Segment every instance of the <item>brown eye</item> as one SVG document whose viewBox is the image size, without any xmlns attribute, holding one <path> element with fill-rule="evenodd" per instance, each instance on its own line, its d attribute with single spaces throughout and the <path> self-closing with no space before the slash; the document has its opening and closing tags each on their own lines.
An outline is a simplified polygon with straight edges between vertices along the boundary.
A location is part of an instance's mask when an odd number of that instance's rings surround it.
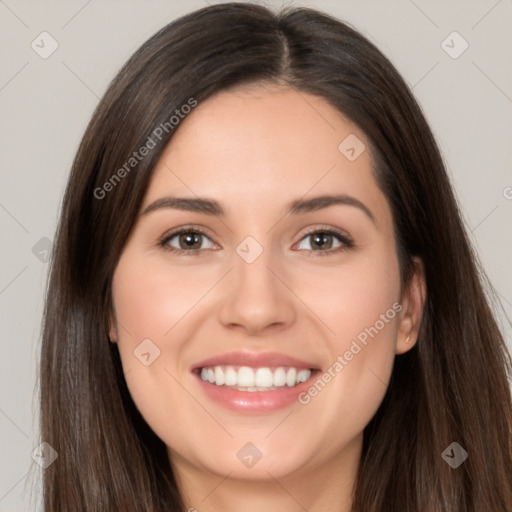
<svg viewBox="0 0 512 512">
<path fill-rule="evenodd" d="M 197 253 L 201 249 L 212 248 L 210 247 L 205 247 L 203 243 L 205 239 L 209 240 L 213 244 L 207 235 L 201 231 L 189 229 L 183 229 L 167 235 L 160 243 L 161 246 L 170 251 Z"/>
<path fill-rule="evenodd" d="M 332 248 L 333 244 L 333 236 L 327 233 L 321 232 L 309 235 L 311 242 L 312 249 L 313 248 L 328 249 Z"/>
<path fill-rule="evenodd" d="M 192 249 L 197 249 L 201 248 L 201 239 L 202 235 L 192 232 L 188 232 L 190 233 L 186 233 L 178 235 L 178 242 L 180 246 L 179 248 L 187 250 Z"/>
<path fill-rule="evenodd" d="M 299 249 L 303 249 L 318 253 L 333 253 L 353 247 L 353 243 L 344 235 L 330 229 L 319 229 L 308 233 L 301 239 L 309 242 L 306 247 L 299 247 Z"/>
</svg>

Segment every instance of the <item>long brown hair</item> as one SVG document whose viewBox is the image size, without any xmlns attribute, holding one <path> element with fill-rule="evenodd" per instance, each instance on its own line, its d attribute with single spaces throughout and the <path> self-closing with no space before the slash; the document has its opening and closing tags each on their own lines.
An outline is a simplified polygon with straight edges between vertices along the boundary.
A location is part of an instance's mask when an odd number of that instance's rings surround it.
<svg viewBox="0 0 512 512">
<path fill-rule="evenodd" d="M 393 216 L 403 286 L 411 275 L 413 255 L 423 259 L 428 295 L 417 344 L 408 352 L 397 356 L 387 394 L 364 433 L 363 451 L 354 491 L 353 512 L 456 512 L 512 512 L 512 409 L 510 388 L 511 359 L 483 289 L 490 288 L 470 243 L 435 139 L 416 100 L 392 64 L 374 45 L 347 24 L 311 8 L 286 8 L 277 13 L 251 3 L 227 3 L 205 7 L 168 24 L 141 46 L 115 77 L 96 109 L 79 146 L 66 189 L 52 257 L 44 320 L 40 369 L 41 401 L 41 438 L 56 450 L 60 457 L 43 472 L 44 510 L 48 512 L 180 511 L 184 509 L 164 445 L 142 418 L 128 393 L 116 344 L 107 342 L 113 272 L 133 224 L 155 165 L 176 128 L 170 126 L 169 118 L 192 98 L 199 103 L 219 91 L 245 83 L 281 83 L 301 91 L 321 96 L 361 128 L 370 142 L 376 180 L 389 202 Z M 455 441 L 468 452 L 468 458 L 454 470 L 441 455 Z M 126 173 L 118 172 L 151 137 L 157 144 Z M 156 141 L 155 130 L 163 124 L 167 127 Z"/>
</svg>

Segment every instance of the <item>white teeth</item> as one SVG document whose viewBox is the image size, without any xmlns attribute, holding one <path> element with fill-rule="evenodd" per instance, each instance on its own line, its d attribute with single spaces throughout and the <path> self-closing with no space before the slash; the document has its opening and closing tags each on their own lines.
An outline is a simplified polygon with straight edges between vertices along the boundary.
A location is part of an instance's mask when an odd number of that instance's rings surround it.
<svg viewBox="0 0 512 512">
<path fill-rule="evenodd" d="M 215 381 L 216 385 L 223 385 L 225 381 L 225 377 L 224 373 L 221 368 L 217 366 L 216 368 L 215 366 Z"/>
<path fill-rule="evenodd" d="M 255 383 L 257 387 L 272 387 L 273 381 L 272 373 L 269 368 L 259 368 L 256 372 L 255 379 Z"/>
<path fill-rule="evenodd" d="M 237 382 L 238 386 L 243 387 L 254 387 L 255 383 L 255 377 L 253 369 L 249 367 L 243 366 L 239 368 L 237 376 Z"/>
<path fill-rule="evenodd" d="M 286 378 L 286 382 L 288 387 L 291 387 L 295 385 L 296 383 L 297 370 L 294 368 L 290 368 L 288 371 Z"/>
<path fill-rule="evenodd" d="M 223 385 L 233 387 L 239 390 L 249 392 L 274 390 L 277 388 L 286 386 L 291 387 L 306 381 L 310 378 L 312 373 L 310 369 L 297 369 L 293 367 L 285 368 L 284 367 L 272 368 L 264 367 L 255 369 L 247 366 L 236 367 L 230 366 L 217 366 L 201 369 L 200 376 L 203 381 L 219 386 Z"/>
<path fill-rule="evenodd" d="M 304 369 L 297 372 L 297 383 L 301 383 L 304 382 L 309 379 L 311 375 L 311 371 L 306 369 Z"/>
<path fill-rule="evenodd" d="M 233 386 L 237 384 L 237 373 L 234 369 L 233 367 L 227 367 L 225 373 L 224 371 L 225 379 L 225 385 L 229 386 Z"/>
<path fill-rule="evenodd" d="M 286 374 L 284 368 L 280 367 L 274 371 L 273 378 L 273 385 L 277 387 L 285 386 L 286 382 Z"/>
</svg>

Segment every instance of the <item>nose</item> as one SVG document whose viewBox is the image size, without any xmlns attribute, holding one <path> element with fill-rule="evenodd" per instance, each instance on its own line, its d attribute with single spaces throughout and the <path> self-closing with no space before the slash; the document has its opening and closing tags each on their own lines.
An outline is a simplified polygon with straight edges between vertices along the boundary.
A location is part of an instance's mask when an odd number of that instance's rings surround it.
<svg viewBox="0 0 512 512">
<path fill-rule="evenodd" d="M 249 335 L 261 335 L 270 332 L 274 333 L 287 328 L 296 320 L 296 310 L 294 304 L 295 296 L 287 284 L 287 270 L 278 265 L 270 250 L 264 249 L 260 256 L 250 264 L 236 253 L 232 256 L 234 267 L 224 285 L 226 289 L 225 299 L 220 311 L 220 320 L 224 327 L 245 331 Z"/>
</svg>

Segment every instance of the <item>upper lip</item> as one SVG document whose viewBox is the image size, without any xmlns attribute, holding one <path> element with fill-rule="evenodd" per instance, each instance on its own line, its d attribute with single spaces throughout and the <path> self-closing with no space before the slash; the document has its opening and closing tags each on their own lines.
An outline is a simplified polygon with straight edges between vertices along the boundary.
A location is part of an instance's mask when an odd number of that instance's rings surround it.
<svg viewBox="0 0 512 512">
<path fill-rule="evenodd" d="M 284 366 L 308 369 L 316 369 L 315 365 L 288 355 L 275 352 L 262 352 L 258 353 L 250 352 L 230 352 L 203 360 L 192 367 L 193 371 L 201 368 L 225 365 L 240 366 L 246 366 L 255 368 L 262 367 L 275 367 Z"/>
</svg>

